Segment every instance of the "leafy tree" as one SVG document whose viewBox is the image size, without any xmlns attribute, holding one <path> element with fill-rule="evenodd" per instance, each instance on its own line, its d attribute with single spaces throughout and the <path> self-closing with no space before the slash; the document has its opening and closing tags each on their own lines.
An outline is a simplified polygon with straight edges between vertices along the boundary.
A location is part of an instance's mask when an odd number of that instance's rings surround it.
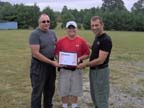
<svg viewBox="0 0 144 108">
<path fill-rule="evenodd" d="M 64 28 L 66 24 L 66 22 L 70 21 L 71 20 L 75 20 L 74 16 L 72 14 L 67 8 L 67 6 L 64 6 L 62 10 L 62 14 L 61 12 L 62 18 L 62 23 L 61 27 Z"/>
<path fill-rule="evenodd" d="M 33 28 L 36 28 L 38 24 L 38 18 L 40 14 L 40 9 L 35 3 L 34 6 L 31 6 L 31 12 L 30 10 L 31 17 L 30 21 L 31 19 L 30 23 Z"/>
<path fill-rule="evenodd" d="M 64 28 L 66 24 L 66 22 L 70 21 L 71 20 L 75 20 L 74 16 L 68 11 L 66 12 L 62 15 L 62 23 L 61 27 Z"/>
<path fill-rule="evenodd" d="M 83 28 L 87 30 L 90 29 L 90 20 L 92 16 L 92 14 L 90 13 L 86 13 L 83 20 Z"/>
<path fill-rule="evenodd" d="M 22 4 L 19 5 L 15 5 L 17 12 L 17 19 L 19 26 L 19 28 L 36 28 L 38 24 L 38 18 L 40 13 L 40 9 L 39 8 L 35 3 L 34 6 L 26 6 Z"/>
<path fill-rule="evenodd" d="M 72 9 L 69 10 L 70 12 L 74 17 L 74 19 L 77 23 L 79 29 L 81 29 L 82 20 L 83 20 L 82 14 L 80 14 L 80 13 L 77 9 L 71 10 Z"/>
<path fill-rule="evenodd" d="M 110 13 L 106 11 L 102 13 L 104 14 L 102 16 L 104 23 L 104 27 L 106 30 L 110 30 L 113 29 L 114 23 L 113 18 L 112 14 L 113 16 L 112 12 Z"/>
<path fill-rule="evenodd" d="M 102 0 L 103 2 L 101 9 L 105 11 L 109 11 L 120 10 L 127 10 L 125 6 L 124 7 L 124 2 L 121 0 Z"/>
<path fill-rule="evenodd" d="M 133 25 L 133 30 L 140 31 L 144 31 L 144 0 L 139 0 L 135 3 L 134 4 L 132 8 L 132 13 L 131 13 L 133 17 L 133 22 L 132 27 Z"/>
<path fill-rule="evenodd" d="M 135 3 L 134 4 L 132 8 L 132 11 L 135 12 L 140 12 L 144 13 L 144 0 L 139 0 Z"/>
<path fill-rule="evenodd" d="M 71 8 L 70 10 L 69 10 L 72 15 L 74 16 L 75 20 L 75 21 L 80 23 L 81 21 L 81 17 L 77 9 L 72 10 Z"/>
<path fill-rule="evenodd" d="M 99 8 L 92 8 L 90 9 L 85 9 L 84 12 L 83 21 L 83 25 L 84 29 L 90 29 L 90 20 L 92 16 L 102 16 L 102 12 L 103 13 Z"/>
<path fill-rule="evenodd" d="M 61 22 L 62 18 L 61 20 L 61 13 L 59 12 L 54 12 L 56 17 L 56 21 L 59 22 Z"/>
<path fill-rule="evenodd" d="M 1 17 L 0 15 L 1 20 L 6 21 L 15 21 L 16 19 L 16 14 L 15 16 L 16 12 L 15 9 L 11 4 L 7 2 L 3 2 L 2 4 L 1 2 L 0 9 L 0 13 Z"/>
<path fill-rule="evenodd" d="M 133 23 L 132 27 L 133 25 L 133 30 L 138 31 L 144 31 L 144 15 L 140 13 L 139 12 L 136 16 L 133 12 L 133 17 L 134 15 L 133 19 Z"/>
<path fill-rule="evenodd" d="M 64 6 L 62 10 L 61 15 L 65 14 L 68 10 L 67 6 Z"/>
<path fill-rule="evenodd" d="M 127 11 L 122 0 L 102 0 L 103 2 L 102 6 L 101 8 L 97 7 L 97 8 L 94 7 L 90 9 L 81 9 L 79 12 L 77 9 L 71 10 L 73 9 L 68 9 L 67 6 L 64 6 L 61 13 L 59 12 L 55 12 L 51 9 L 48 7 L 46 7 L 41 13 L 39 7 L 35 5 L 33 6 L 26 6 L 23 4 L 17 5 L 19 4 L 13 5 L 9 4 L 11 3 L 5 2 L 1 2 L 0 0 L 0 21 L 17 21 L 18 23 L 18 27 L 21 28 L 34 28 L 37 26 L 37 22 L 39 14 L 42 13 L 46 13 L 50 16 L 51 20 L 51 28 L 55 28 L 57 24 L 57 22 L 62 22 L 62 27 L 65 27 L 66 22 L 70 20 L 74 20 L 78 23 L 78 27 L 82 27 L 80 26 L 83 25 L 84 29 L 90 29 L 90 18 L 95 15 L 98 15 L 102 17 L 105 25 L 105 29 L 108 30 L 122 30 L 127 31 L 125 30 L 132 31 L 144 31 L 144 0 L 139 0 L 134 4 L 132 8 L 132 12 Z"/>
</svg>

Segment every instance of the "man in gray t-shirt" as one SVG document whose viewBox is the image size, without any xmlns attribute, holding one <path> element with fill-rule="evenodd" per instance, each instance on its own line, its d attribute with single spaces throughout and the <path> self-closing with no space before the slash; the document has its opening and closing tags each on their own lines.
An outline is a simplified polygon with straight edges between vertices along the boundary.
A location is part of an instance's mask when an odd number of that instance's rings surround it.
<svg viewBox="0 0 144 108">
<path fill-rule="evenodd" d="M 31 46 L 32 45 L 40 45 L 40 47 L 39 52 L 48 58 L 54 58 L 54 54 L 55 44 L 57 40 L 56 36 L 54 32 L 50 30 L 46 32 L 41 30 L 42 29 L 38 28 L 36 30 L 32 32 L 29 40 Z"/>
<path fill-rule="evenodd" d="M 29 42 L 32 54 L 32 58 L 30 71 L 30 75 L 32 86 L 32 91 L 31 104 L 31 108 L 41 108 L 41 98 L 43 93 L 43 101 L 44 108 L 52 108 L 53 106 L 52 100 L 55 90 L 56 71 L 56 67 L 59 67 L 59 65 L 56 60 L 55 62 L 54 60 L 54 56 L 55 44 L 57 40 L 55 33 L 53 31 L 49 30 L 50 23 L 50 19 L 48 15 L 46 14 L 41 14 L 38 21 L 39 27 L 31 33 L 29 40 Z"/>
</svg>

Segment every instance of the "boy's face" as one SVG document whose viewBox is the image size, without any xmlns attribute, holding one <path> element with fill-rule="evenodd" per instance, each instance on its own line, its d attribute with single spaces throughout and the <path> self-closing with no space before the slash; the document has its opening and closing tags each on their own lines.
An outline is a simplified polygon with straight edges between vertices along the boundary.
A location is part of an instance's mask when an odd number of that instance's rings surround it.
<svg viewBox="0 0 144 108">
<path fill-rule="evenodd" d="M 67 32 L 68 36 L 73 37 L 75 36 L 77 32 L 77 28 L 73 27 L 75 26 L 70 25 L 67 29 Z"/>
</svg>

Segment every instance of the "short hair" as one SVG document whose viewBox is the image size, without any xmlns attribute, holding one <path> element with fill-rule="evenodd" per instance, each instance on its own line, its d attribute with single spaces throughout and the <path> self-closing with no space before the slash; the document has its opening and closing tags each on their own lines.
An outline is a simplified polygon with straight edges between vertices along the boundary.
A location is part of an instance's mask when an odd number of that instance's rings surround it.
<svg viewBox="0 0 144 108">
<path fill-rule="evenodd" d="M 103 19 L 99 16 L 93 16 L 91 19 L 91 21 L 94 21 L 99 20 L 102 25 L 103 23 Z"/>
<path fill-rule="evenodd" d="M 38 21 L 39 23 L 40 21 L 42 16 L 48 16 L 49 18 L 48 14 L 44 13 L 43 13 L 39 16 Z"/>
</svg>

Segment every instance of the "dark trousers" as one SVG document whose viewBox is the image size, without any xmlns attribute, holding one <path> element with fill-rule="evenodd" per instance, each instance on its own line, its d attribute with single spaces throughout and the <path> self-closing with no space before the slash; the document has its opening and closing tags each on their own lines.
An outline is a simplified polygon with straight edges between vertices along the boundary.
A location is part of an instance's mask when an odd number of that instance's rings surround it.
<svg viewBox="0 0 144 108">
<path fill-rule="evenodd" d="M 109 99 L 109 68 L 104 68 L 102 69 L 93 69 L 95 70 L 91 69 L 90 72 L 89 76 L 90 78 L 90 89 L 92 100 L 95 106 L 95 108 L 108 108 L 109 106 L 109 101 L 108 103 Z"/>
<path fill-rule="evenodd" d="M 54 95 L 55 89 L 56 72 L 56 68 L 51 65 L 44 63 L 41 62 L 35 59 L 32 59 L 31 69 L 30 72 L 30 76 L 32 85 L 32 89 L 31 104 L 31 108 L 41 108 L 41 103 L 42 95 L 43 93 L 43 104 L 44 108 L 52 108 L 53 104 L 52 103 L 52 99 Z"/>
</svg>

